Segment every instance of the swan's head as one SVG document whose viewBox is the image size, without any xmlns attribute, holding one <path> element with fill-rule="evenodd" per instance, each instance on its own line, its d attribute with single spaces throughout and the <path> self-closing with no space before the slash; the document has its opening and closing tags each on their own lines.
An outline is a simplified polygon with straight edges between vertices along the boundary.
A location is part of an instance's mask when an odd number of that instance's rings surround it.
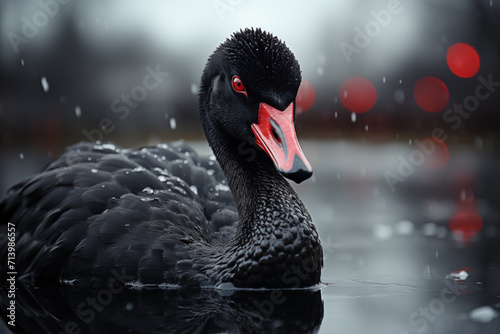
<svg viewBox="0 0 500 334">
<path fill-rule="evenodd" d="M 210 128 L 215 128 L 233 140 L 254 145 L 265 152 L 272 160 L 279 171 L 286 177 L 298 183 L 312 176 L 312 170 L 298 142 L 294 127 L 296 103 L 296 97 L 301 80 L 300 67 L 294 55 L 284 43 L 271 34 L 259 29 L 246 29 L 235 33 L 217 48 L 209 59 L 202 76 L 200 91 L 200 108 L 202 122 L 208 138 L 210 134 Z"/>
</svg>

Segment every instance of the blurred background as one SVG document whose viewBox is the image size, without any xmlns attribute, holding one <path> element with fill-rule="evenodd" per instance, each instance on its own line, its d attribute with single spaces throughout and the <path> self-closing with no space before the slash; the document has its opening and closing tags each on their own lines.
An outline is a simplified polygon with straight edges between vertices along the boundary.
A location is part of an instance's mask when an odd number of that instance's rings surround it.
<svg viewBox="0 0 500 334">
<path fill-rule="evenodd" d="M 300 62 L 303 75 L 314 87 L 315 97 L 312 107 L 298 118 L 297 126 L 300 138 L 318 140 L 350 140 L 369 143 L 389 142 L 408 144 L 410 139 L 430 136 L 433 129 L 442 127 L 448 136 L 447 145 L 461 144 L 478 149 L 494 150 L 500 94 L 491 94 L 456 130 L 443 120 L 443 113 L 430 113 L 419 107 L 413 98 L 416 81 L 426 76 L 435 76 L 447 86 L 449 95 L 448 109 L 473 93 L 479 82 L 475 77 L 464 79 L 451 72 L 446 61 L 447 48 L 458 42 L 470 44 L 480 56 L 479 75 L 499 80 L 500 42 L 496 35 L 500 27 L 500 6 L 489 0 L 391 1 L 313 1 L 306 4 L 298 1 L 153 1 L 4 1 L 0 2 L 1 25 L 0 74 L 0 119 L 2 167 L 1 193 L 11 182 L 12 161 L 16 174 L 21 169 L 37 172 L 40 166 L 27 162 L 36 159 L 43 165 L 56 157 L 70 144 L 84 140 L 112 141 L 119 145 L 137 146 L 181 138 L 204 140 L 197 114 L 197 90 L 202 70 L 210 53 L 233 32 L 246 27 L 260 27 L 273 33 L 286 42 Z M 355 121 L 340 99 L 340 85 L 351 76 L 364 76 L 376 88 L 376 102 L 367 112 L 359 113 Z M 127 106 L 121 94 L 130 95 L 134 87 L 141 86 L 147 73 L 146 66 L 170 74 L 153 89 L 134 92 L 141 101 L 132 101 L 126 112 L 116 108 Z M 112 108 L 115 98 L 121 101 Z M 26 162 L 19 161 L 21 152 Z M 106 132 L 99 128 L 108 125 Z"/>
<path fill-rule="evenodd" d="M 378 284 L 384 284 L 390 296 L 409 291 L 421 294 L 391 311 L 398 312 L 397 319 L 380 317 L 378 329 L 383 333 L 421 330 L 407 319 L 419 307 L 427 305 L 444 286 L 443 280 L 463 268 L 478 268 L 466 273 L 480 293 L 448 309 L 447 315 L 427 323 L 426 332 L 445 328 L 449 317 L 472 333 L 499 328 L 499 320 L 476 321 L 469 315 L 475 308 L 486 306 L 498 315 L 499 301 L 499 213 L 500 184 L 498 177 L 500 82 L 500 2 L 496 0 L 409 0 L 249 1 L 241 0 L 199 1 L 123 0 L 97 1 L 55 0 L 27 1 L 1 0 L 0 9 L 0 195 L 20 179 L 38 172 L 74 142 L 99 140 L 123 146 L 139 147 L 183 138 L 208 154 L 197 112 L 197 94 L 200 76 L 209 54 L 232 33 L 244 27 L 261 27 L 284 40 L 299 60 L 303 76 L 296 127 L 300 141 L 316 172 L 312 180 L 296 187 L 314 217 L 324 244 L 326 257 L 324 282 L 336 283 L 347 289 L 327 290 L 326 327 L 338 320 L 345 333 L 372 330 L 373 326 L 352 322 L 338 302 L 346 298 L 384 296 Z M 429 155 L 422 146 L 431 136 L 440 139 Z M 374 311 L 364 299 L 360 309 Z"/>
</svg>

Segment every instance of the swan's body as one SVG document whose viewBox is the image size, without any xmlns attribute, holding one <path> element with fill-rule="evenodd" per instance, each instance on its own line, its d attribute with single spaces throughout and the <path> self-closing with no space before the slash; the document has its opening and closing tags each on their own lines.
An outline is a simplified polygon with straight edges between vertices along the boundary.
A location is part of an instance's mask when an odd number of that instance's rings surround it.
<svg viewBox="0 0 500 334">
<path fill-rule="evenodd" d="M 69 282 L 80 285 L 101 285 L 117 276 L 127 283 L 161 285 L 201 286 L 232 285 L 238 287 L 305 287 L 319 283 L 322 264 L 322 251 L 318 236 L 309 214 L 293 189 L 281 174 L 300 182 L 311 174 L 309 165 L 296 141 L 293 124 L 295 98 L 300 82 L 300 69 L 293 55 L 283 43 L 271 35 L 261 31 L 248 29 L 235 34 L 218 48 L 210 58 L 203 74 L 200 90 L 200 116 L 209 143 L 220 165 L 212 159 L 201 157 L 182 142 L 134 151 L 117 148 L 111 145 L 78 144 L 72 147 L 42 173 L 21 182 L 10 189 L 0 204 L 1 224 L 13 223 L 16 227 L 16 270 L 20 279 L 36 285 Z M 0 256 L 3 266 L 7 263 L 6 226 L 2 226 L 0 234 Z"/>
</svg>

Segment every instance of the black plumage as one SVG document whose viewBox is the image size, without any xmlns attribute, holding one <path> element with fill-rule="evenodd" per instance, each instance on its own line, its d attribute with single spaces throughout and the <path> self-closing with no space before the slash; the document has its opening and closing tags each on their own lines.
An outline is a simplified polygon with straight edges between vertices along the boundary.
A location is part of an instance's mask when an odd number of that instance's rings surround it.
<svg viewBox="0 0 500 334">
<path fill-rule="evenodd" d="M 43 172 L 14 185 L 0 202 L 1 224 L 16 224 L 16 269 L 22 280 L 35 285 L 67 283 L 83 286 L 104 284 L 117 272 L 131 285 L 229 286 L 244 287 L 304 287 L 319 283 L 322 264 L 322 250 L 317 233 L 309 214 L 293 189 L 278 171 L 269 155 L 258 146 L 250 125 L 257 122 L 259 103 L 266 103 L 282 110 L 294 102 L 301 79 L 298 62 L 285 44 L 270 34 L 257 29 L 247 29 L 236 33 L 217 48 L 209 60 L 202 76 L 199 98 L 200 117 L 208 141 L 217 159 L 200 156 L 182 141 L 136 150 L 123 149 L 110 144 L 81 143 L 73 146 Z M 247 89 L 248 97 L 237 93 L 231 89 L 231 78 L 238 74 Z M 0 255 L 2 267 L 6 262 L 6 237 L 0 233 Z"/>
</svg>

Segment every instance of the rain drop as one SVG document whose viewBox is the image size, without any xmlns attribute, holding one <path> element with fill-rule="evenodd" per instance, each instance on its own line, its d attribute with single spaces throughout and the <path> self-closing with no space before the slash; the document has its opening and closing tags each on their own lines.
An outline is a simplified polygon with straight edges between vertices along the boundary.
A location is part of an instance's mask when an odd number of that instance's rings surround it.
<svg viewBox="0 0 500 334">
<path fill-rule="evenodd" d="M 431 269 L 429 265 L 427 265 L 425 269 L 424 276 L 425 278 L 430 279 L 431 277 Z"/>
<path fill-rule="evenodd" d="M 323 76 L 324 75 L 324 71 L 322 67 L 318 67 L 317 70 L 317 72 L 319 76 Z"/>
<path fill-rule="evenodd" d="M 367 125 L 365 125 L 365 131 L 367 132 L 369 128 L 369 126 Z"/>
<path fill-rule="evenodd" d="M 24 154 L 22 153 L 20 153 L 19 156 L 22 161 L 24 158 Z"/>
<path fill-rule="evenodd" d="M 49 84 L 46 78 L 47 77 L 42 77 L 41 82 L 44 92 L 48 92 L 49 90 Z"/>
<path fill-rule="evenodd" d="M 385 75 L 382 79 L 382 82 L 385 83 L 386 83 L 386 79 Z"/>
<path fill-rule="evenodd" d="M 24 66 L 24 59 L 21 59 L 21 65 Z"/>
<path fill-rule="evenodd" d="M 172 130 L 175 130 L 176 128 L 176 122 L 175 118 L 171 118 L 170 121 L 170 126 Z"/>
<path fill-rule="evenodd" d="M 448 279 L 452 279 L 456 281 L 462 281 L 466 280 L 469 275 L 466 270 L 462 270 L 458 271 L 455 271 L 445 276 L 447 277 L 444 278 Z"/>
<path fill-rule="evenodd" d="M 353 112 L 351 115 L 351 120 L 354 124 L 356 121 L 356 113 Z"/>
<path fill-rule="evenodd" d="M 337 117 L 337 111 L 335 111 L 334 116 L 336 119 Z"/>
<path fill-rule="evenodd" d="M 81 115 L 81 107 L 77 105 L 76 107 L 75 105 L 75 113 L 76 117 L 80 117 Z"/>
<path fill-rule="evenodd" d="M 410 137 L 409 142 L 410 147 L 412 144 L 412 139 Z"/>
<path fill-rule="evenodd" d="M 402 79 L 400 79 L 399 82 L 399 84 L 402 84 Z"/>
<path fill-rule="evenodd" d="M 193 83 L 191 85 L 191 93 L 195 95 L 198 93 L 198 89 L 197 84 Z"/>
</svg>

